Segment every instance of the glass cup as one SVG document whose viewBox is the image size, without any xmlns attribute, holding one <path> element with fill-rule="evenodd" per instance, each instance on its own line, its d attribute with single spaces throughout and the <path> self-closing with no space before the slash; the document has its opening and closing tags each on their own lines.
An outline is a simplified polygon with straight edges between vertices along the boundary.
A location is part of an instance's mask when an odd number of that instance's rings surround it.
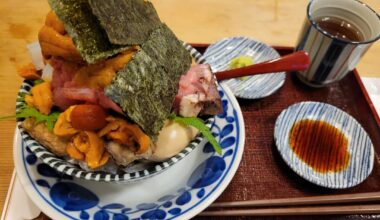
<svg viewBox="0 0 380 220">
<path fill-rule="evenodd" d="M 304 71 L 297 72 L 298 78 L 309 86 L 316 87 L 321 87 L 341 80 L 349 71 L 353 70 L 360 59 L 373 43 L 380 38 L 380 16 L 373 10 L 365 4 L 356 0 L 311 0 L 307 8 L 307 19 L 305 20 L 295 51 L 302 50 L 308 52 L 311 62 L 309 68 Z"/>
</svg>

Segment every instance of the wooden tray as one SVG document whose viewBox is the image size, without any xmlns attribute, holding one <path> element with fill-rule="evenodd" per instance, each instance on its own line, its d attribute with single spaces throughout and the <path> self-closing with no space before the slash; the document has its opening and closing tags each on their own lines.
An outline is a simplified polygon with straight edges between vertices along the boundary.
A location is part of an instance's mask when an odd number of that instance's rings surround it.
<svg viewBox="0 0 380 220">
<path fill-rule="evenodd" d="M 260 200 L 340 194 L 348 194 L 370 192 L 380 192 L 380 161 L 378 155 L 380 151 L 380 120 L 356 70 L 354 70 L 339 82 L 324 88 L 313 89 L 304 85 L 297 79 L 294 73 L 288 73 L 284 86 L 271 96 L 257 100 L 250 100 L 238 99 L 244 116 L 246 135 L 245 151 L 240 166 L 231 183 L 216 202 L 225 202 L 251 200 Z M 277 151 L 273 136 L 275 122 L 281 111 L 291 105 L 303 101 L 317 101 L 331 104 L 345 111 L 356 119 L 368 133 L 375 147 L 375 163 L 373 171 L 367 180 L 355 187 L 349 189 L 339 190 L 328 189 L 314 185 L 295 174 L 284 162 Z M 294 52 L 292 47 L 274 47 L 282 56 Z M 195 48 L 202 52 L 206 49 L 208 45 L 194 44 Z"/>
</svg>

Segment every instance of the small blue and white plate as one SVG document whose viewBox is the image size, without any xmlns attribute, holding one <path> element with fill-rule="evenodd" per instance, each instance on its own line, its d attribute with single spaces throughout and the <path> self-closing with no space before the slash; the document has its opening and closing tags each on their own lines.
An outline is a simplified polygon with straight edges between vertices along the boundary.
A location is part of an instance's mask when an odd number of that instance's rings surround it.
<svg viewBox="0 0 380 220">
<path fill-rule="evenodd" d="M 189 219 L 208 207 L 224 190 L 232 179 L 238 167 L 243 154 L 245 135 L 244 120 L 238 103 L 228 87 L 221 85 L 219 89 L 221 95 L 224 112 L 215 117 L 210 129 L 222 148 L 222 155 L 216 154 L 211 145 L 203 139 L 192 152 L 166 170 L 141 181 L 122 184 L 90 181 L 73 177 L 62 173 L 43 162 L 27 147 L 26 140 L 22 138 L 17 128 L 13 148 L 15 168 L 22 185 L 31 200 L 46 214 L 53 219 L 93 219 L 97 220 L 112 219 L 122 220 L 129 219 Z"/>
<path fill-rule="evenodd" d="M 355 119 L 345 112 L 336 107 L 325 103 L 315 102 L 302 102 L 293 105 L 282 111 L 276 121 L 275 127 L 274 136 L 278 151 L 286 163 L 299 175 L 309 181 L 320 186 L 329 188 L 340 189 L 352 187 L 364 181 L 370 174 L 373 168 L 374 162 L 374 147 L 367 133 Z M 295 123 L 305 119 L 323 121 L 337 128 L 348 139 L 347 148 L 349 155 L 349 161 L 348 165 L 345 169 L 340 171 L 318 172 L 298 157 L 292 149 L 289 143 L 291 129 Z"/>
<path fill-rule="evenodd" d="M 246 37 L 232 37 L 228 38 L 225 38 L 209 46 L 203 56 L 206 63 L 210 64 L 212 71 L 215 72 L 223 71 L 229 69 L 231 59 L 244 55 L 252 57 L 255 63 L 260 63 L 269 60 L 275 59 L 280 57 L 276 50 L 265 44 Z M 253 76 L 249 76 L 246 80 L 236 79 L 229 79 L 224 81 L 230 88 L 236 97 L 248 99 L 256 99 L 265 97 L 270 95 L 277 91 L 285 82 L 285 72 L 281 73 L 271 73 Z"/>
</svg>

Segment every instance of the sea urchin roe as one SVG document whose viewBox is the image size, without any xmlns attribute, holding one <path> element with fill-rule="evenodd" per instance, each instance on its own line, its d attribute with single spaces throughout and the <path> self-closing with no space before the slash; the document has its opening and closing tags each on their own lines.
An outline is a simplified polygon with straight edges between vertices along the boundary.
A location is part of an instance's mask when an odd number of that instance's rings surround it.
<svg viewBox="0 0 380 220">
<path fill-rule="evenodd" d="M 66 149 L 67 154 L 72 158 L 76 160 L 83 160 L 85 159 L 85 155 L 76 148 L 74 144 L 70 142 L 67 146 Z"/>
<path fill-rule="evenodd" d="M 313 120 L 305 119 L 294 124 L 290 132 L 290 146 L 294 153 L 302 160 L 318 172 L 324 173 L 341 171 L 346 169 L 349 163 L 350 158 L 350 154 L 347 149 L 348 141 L 342 132 L 333 126 L 325 122 Z"/>
<path fill-rule="evenodd" d="M 29 106 L 35 107 L 39 112 L 45 115 L 49 115 L 52 107 L 53 105 L 53 96 L 51 90 L 51 84 L 48 80 L 44 82 L 34 86 L 31 90 L 31 95 L 26 95 L 25 100 Z"/>
<path fill-rule="evenodd" d="M 75 46 L 71 38 L 67 35 L 63 35 L 57 32 L 53 27 L 43 26 L 40 30 L 38 36 L 39 41 L 41 48 L 42 54 L 46 57 L 55 56 L 64 58 L 65 60 L 78 61 L 82 61 L 81 57 L 77 51 Z"/>
<path fill-rule="evenodd" d="M 69 156 L 75 159 L 80 160 L 84 160 L 91 169 L 95 169 L 105 164 L 109 160 L 109 155 L 105 148 L 103 140 L 98 137 L 96 133 L 87 131 L 79 133 L 73 137 L 71 142 L 67 146 L 66 150 Z"/>
<path fill-rule="evenodd" d="M 54 126 L 53 133 L 58 136 L 61 137 L 70 137 L 74 135 L 79 132 L 78 130 L 72 127 L 71 122 L 71 116 L 70 118 L 71 112 L 75 106 L 72 106 L 67 109 L 67 110 L 60 114 Z"/>
<path fill-rule="evenodd" d="M 36 80 L 41 78 L 40 73 L 39 75 L 33 63 L 29 63 L 29 64 L 19 67 L 17 69 L 18 74 L 22 77 L 29 80 Z"/>
<path fill-rule="evenodd" d="M 124 120 L 116 118 L 109 117 L 108 120 L 110 121 L 101 131 L 97 132 L 100 137 L 105 136 L 109 139 L 117 143 L 128 147 L 132 151 L 136 152 L 137 154 L 141 154 L 145 152 L 149 149 L 150 143 L 150 138 L 135 124 L 131 124 Z"/>
<path fill-rule="evenodd" d="M 100 88 L 101 89 L 109 85 L 116 74 L 116 72 L 123 68 L 132 58 L 137 51 L 138 47 L 136 46 L 130 48 L 113 58 L 93 64 L 87 65 L 80 68 L 75 74 L 73 81 L 79 86 L 83 86 L 96 89 Z"/>
<path fill-rule="evenodd" d="M 56 14 L 51 10 L 47 15 L 45 20 L 45 24 L 40 30 L 38 34 L 39 44 L 40 44 L 42 53 L 45 57 L 56 56 L 64 58 L 67 60 L 76 61 L 82 61 L 81 57 L 77 51 L 75 46 L 71 38 L 66 33 L 63 22 L 59 20 Z"/>
<path fill-rule="evenodd" d="M 52 11 L 50 11 L 47 15 L 45 21 L 45 25 L 49 27 L 51 27 L 55 30 L 60 34 L 65 35 L 66 33 L 63 22 L 60 20 L 59 19 L 57 15 Z"/>
</svg>

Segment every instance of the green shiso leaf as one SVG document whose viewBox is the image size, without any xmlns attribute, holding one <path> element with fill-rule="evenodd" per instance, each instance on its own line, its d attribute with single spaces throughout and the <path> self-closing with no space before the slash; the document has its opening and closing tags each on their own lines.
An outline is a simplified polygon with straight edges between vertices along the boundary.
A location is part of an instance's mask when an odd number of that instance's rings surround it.
<svg viewBox="0 0 380 220">
<path fill-rule="evenodd" d="M 221 147 L 214 137 L 209 129 L 201 119 L 193 117 L 180 117 L 173 114 L 168 118 L 176 122 L 184 124 L 190 126 L 194 127 L 199 130 L 202 134 L 210 143 L 213 147 L 215 151 L 216 152 L 220 155 L 222 155 L 222 149 Z"/>
<path fill-rule="evenodd" d="M 99 19 L 100 23 L 106 32 L 108 36 L 109 41 L 114 44 L 125 45 L 143 44 L 154 30 L 160 27 L 161 22 L 157 13 L 152 3 L 144 0 L 111 0 L 107 1 L 101 0 L 88 0 L 92 9 L 93 14 Z"/>
<path fill-rule="evenodd" d="M 117 74 L 109 86 L 105 90 L 105 94 L 115 102 L 119 104 L 128 117 L 142 128 L 146 134 L 155 139 L 158 133 L 163 126 L 165 121 L 170 116 L 173 101 L 178 91 L 178 85 L 180 77 L 183 74 L 190 68 L 191 58 L 188 52 L 167 26 L 163 24 L 160 28 L 154 31 L 146 42 L 142 45 L 142 49 L 136 53 L 133 59 L 121 70 Z"/>
<path fill-rule="evenodd" d="M 52 9 L 63 22 L 66 30 L 71 37 L 78 51 L 84 60 L 88 63 L 93 63 L 107 58 L 127 49 L 130 46 L 125 46 L 115 45 L 109 42 L 107 35 L 101 26 L 97 18 L 92 13 L 88 0 L 48 0 L 49 3 Z"/>
<path fill-rule="evenodd" d="M 37 123 L 46 122 L 46 125 L 49 130 L 52 131 L 60 113 L 61 112 L 52 112 L 51 114 L 47 115 L 45 115 L 41 113 L 36 109 L 32 107 L 28 106 L 24 106 L 17 112 L 15 117 L 18 118 L 28 118 L 30 117 L 35 118 L 36 122 Z"/>
<path fill-rule="evenodd" d="M 40 79 L 35 80 L 33 82 L 34 87 L 35 86 L 44 82 L 44 80 Z"/>
</svg>

